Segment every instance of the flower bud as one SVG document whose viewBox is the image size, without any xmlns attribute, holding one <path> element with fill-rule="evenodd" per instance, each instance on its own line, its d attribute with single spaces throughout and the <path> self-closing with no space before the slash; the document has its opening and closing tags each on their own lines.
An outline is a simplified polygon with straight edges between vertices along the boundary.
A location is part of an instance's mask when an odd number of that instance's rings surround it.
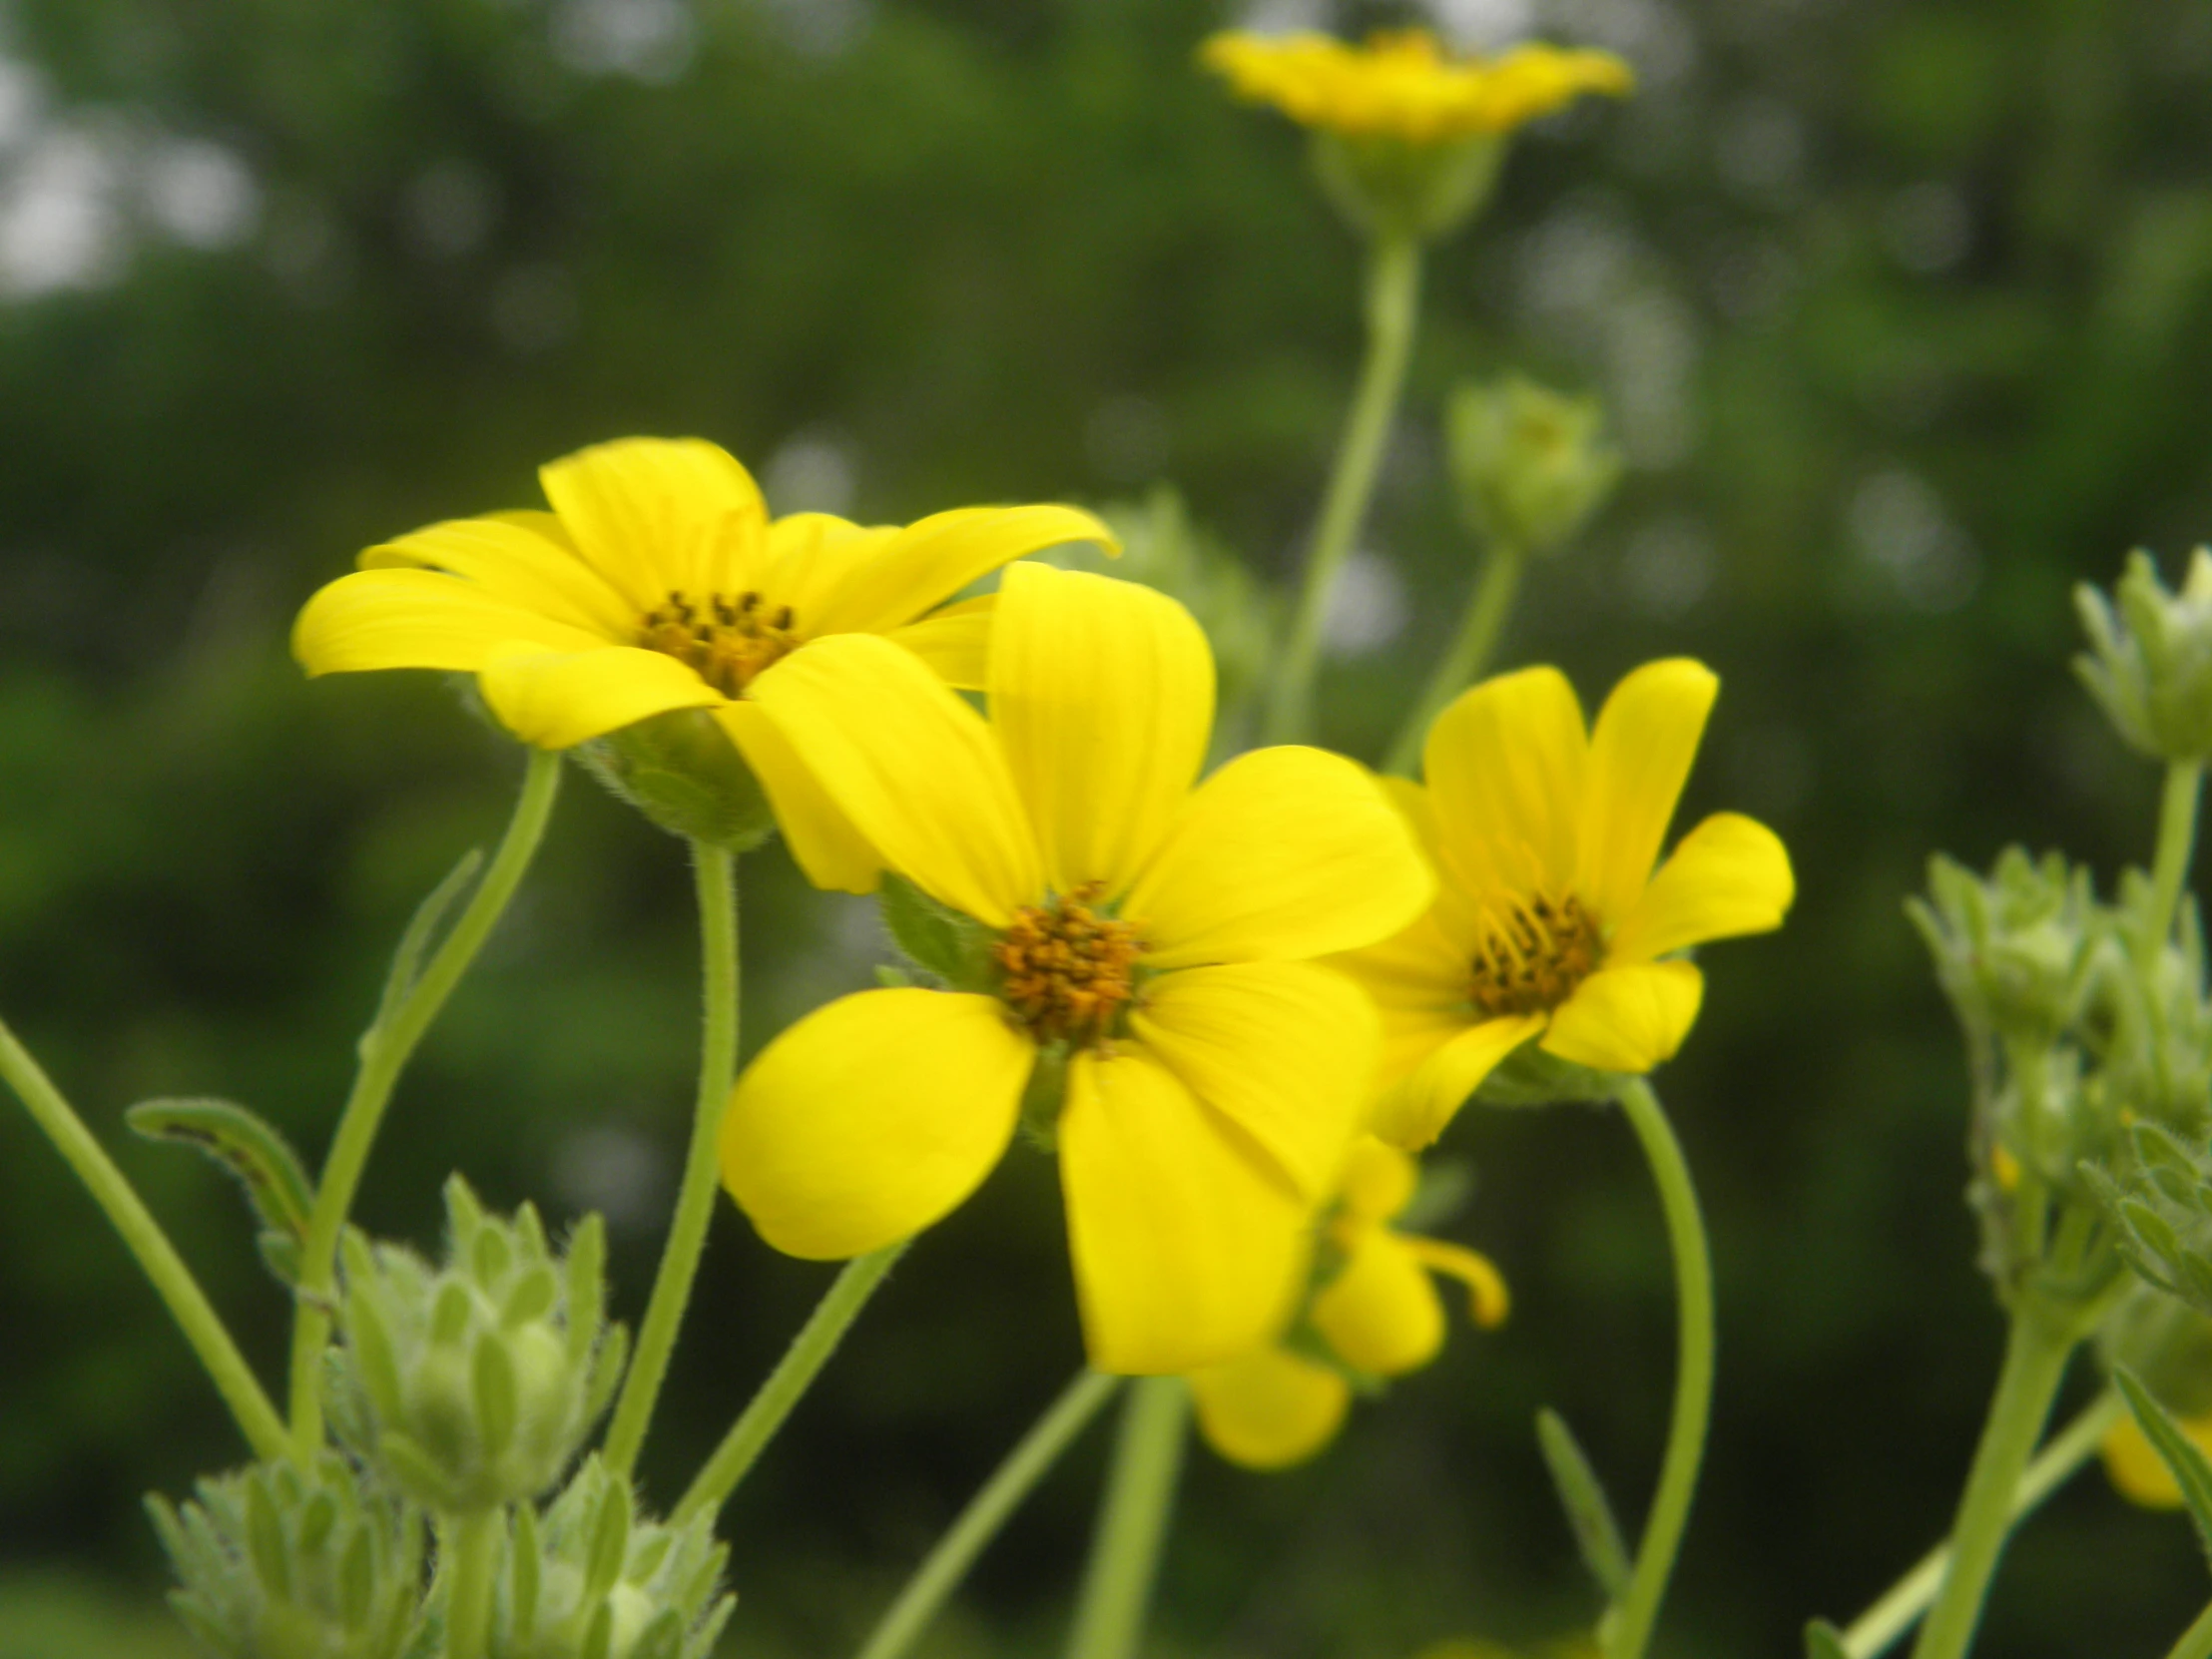
<svg viewBox="0 0 2212 1659">
<path fill-rule="evenodd" d="M 1407 238 L 1423 242 L 1442 238 L 1470 218 L 1488 199 L 1502 162 L 1506 141 L 1500 134 L 1475 133 L 1422 144 L 1393 134 L 1349 134 L 1319 130 L 1313 135 L 1311 159 L 1325 196 L 1356 231 L 1369 238 Z"/>
<path fill-rule="evenodd" d="M 636 1514 L 631 1488 L 592 1456 L 540 1518 L 528 1506 L 518 1510 L 505 1546 L 489 1648 L 490 1659 L 708 1659 L 736 1600 L 722 1586 L 728 1547 L 715 1542 L 711 1508 L 680 1525 L 655 1523 Z"/>
<path fill-rule="evenodd" d="M 2076 588 L 2076 601 L 2090 649 L 2075 659 L 2076 672 L 2125 742 L 2147 757 L 2176 762 L 2203 762 L 2212 752 L 2212 551 L 2200 547 L 2192 556 L 2182 590 L 2172 594 L 2162 586 L 2154 560 L 2143 551 L 2132 553 L 2110 600 L 2088 583 Z"/>
<path fill-rule="evenodd" d="M 358 1469 L 335 1453 L 324 1452 L 307 1469 L 288 1462 L 260 1463 L 237 1473 L 200 1480 L 196 1499 L 176 1508 L 157 1495 L 148 1498 L 149 1510 L 182 1582 L 169 1598 L 180 1617 L 209 1650 L 228 1659 L 400 1659 L 420 1631 L 424 1549 L 420 1516 L 365 1485 Z"/>
<path fill-rule="evenodd" d="M 1463 381 L 1453 392 L 1446 419 L 1448 464 L 1464 515 L 1489 542 L 1529 554 L 1549 552 L 1566 542 L 1609 499 L 1622 473 L 1622 454 L 1603 433 L 1603 407 L 1597 396 L 1569 397 L 1515 372 L 1487 382 Z"/>
<path fill-rule="evenodd" d="M 1929 898 L 1908 900 L 1906 910 L 1932 950 L 1939 981 L 1970 1035 L 1991 1035 L 2015 1044 L 2048 1045 L 2078 1019 L 2107 960 L 2105 915 L 2095 902 L 2088 872 L 2071 868 L 2057 852 L 2036 861 L 2014 846 L 2001 853 L 1990 877 L 1982 878 L 1941 854 L 1931 860 Z"/>
<path fill-rule="evenodd" d="M 512 1222 L 486 1215 L 458 1175 L 447 1182 L 447 1258 L 436 1269 L 402 1246 L 370 1244 L 356 1232 L 345 1239 L 339 1326 L 345 1342 L 337 1357 L 331 1406 L 332 1427 L 380 1473 L 415 1501 L 442 1514 L 466 1513 L 535 1497 L 554 1484 L 611 1398 L 627 1352 L 626 1332 L 603 1322 L 604 1227 L 595 1214 L 578 1226 L 564 1258 L 551 1254 L 535 1210 L 525 1204 Z"/>
<path fill-rule="evenodd" d="M 2104 1045 L 2103 1076 L 2115 1121 L 2124 1126 L 2140 1121 L 2162 1124 L 2194 1139 L 2202 1139 L 2212 1112 L 2212 1001 L 2207 1000 L 2205 945 L 2195 906 L 2181 906 L 2179 938 L 2146 948 L 2139 934 L 2115 927 L 2116 957 L 2127 969 L 2109 976 L 2097 1012 L 2110 1031 Z M 2121 912 L 2139 914 L 2146 907 L 2145 879 L 2131 871 L 2122 892 Z"/>
<path fill-rule="evenodd" d="M 707 712 L 691 709 L 666 712 L 577 746 L 568 752 L 615 796 L 633 806 L 657 826 L 675 834 L 735 851 L 747 851 L 765 841 L 777 827 L 766 793 L 734 743 Z"/>
</svg>

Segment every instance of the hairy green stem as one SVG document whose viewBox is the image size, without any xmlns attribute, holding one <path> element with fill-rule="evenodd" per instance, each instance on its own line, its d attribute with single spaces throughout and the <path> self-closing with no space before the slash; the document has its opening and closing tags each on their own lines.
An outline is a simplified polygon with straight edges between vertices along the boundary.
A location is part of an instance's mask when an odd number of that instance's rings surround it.
<svg viewBox="0 0 2212 1659">
<path fill-rule="evenodd" d="M 1401 726 L 1384 762 L 1384 772 L 1410 778 L 1418 765 L 1429 723 L 1458 693 L 1474 681 L 1489 660 L 1527 564 L 1526 551 L 1502 541 L 1493 542 L 1457 632 Z"/>
<path fill-rule="evenodd" d="M 2038 1438 L 2078 1338 L 2078 1324 L 2023 1294 L 2012 1311 L 2003 1363 L 1951 1531 L 1952 1558 L 1914 1649 L 1914 1659 L 1959 1659 L 1969 1650 L 1992 1575 L 2013 1521 L 2013 1496 Z"/>
<path fill-rule="evenodd" d="M 2148 942 L 2154 950 L 2169 938 L 2193 853 L 2204 763 L 2176 761 L 2168 764 L 2163 790 L 2152 876 L 2151 909 L 2147 918 Z"/>
<path fill-rule="evenodd" d="M 304 1459 L 322 1445 L 321 1397 L 322 1352 L 328 1340 L 336 1247 L 383 1116 L 404 1065 L 500 917 L 536 851 L 557 795 L 563 761 L 560 753 L 531 749 L 520 795 L 500 845 L 465 908 L 411 987 L 361 1041 L 360 1063 L 321 1174 L 302 1249 L 290 1373 L 291 1427 L 294 1449 Z"/>
<path fill-rule="evenodd" d="M 720 1509 L 836 1349 L 843 1336 L 910 1241 L 901 1241 L 847 1263 L 780 1362 L 699 1472 L 671 1515 L 672 1524 L 681 1525 L 704 1509 Z"/>
<path fill-rule="evenodd" d="M 1082 1371 L 1010 1452 L 934 1546 L 859 1650 L 857 1659 L 899 1659 L 927 1625 L 1008 1517 L 1119 1387 L 1123 1379 L 1086 1370 Z"/>
<path fill-rule="evenodd" d="M 1066 1659 L 1132 1659 L 1139 1648 L 1159 1557 L 1174 1504 L 1186 1438 L 1190 1403 L 1188 1384 L 1179 1377 L 1148 1377 L 1138 1382 L 1130 1391 L 1113 1457 L 1112 1467 L 1068 1645 Z"/>
<path fill-rule="evenodd" d="M 282 1456 L 287 1444 L 283 1422 L 237 1348 L 230 1333 L 156 1219 L 50 1078 L 4 1023 L 0 1025 L 0 1072 L 111 1221 L 167 1307 L 217 1387 L 258 1457 L 268 1460 Z"/>
<path fill-rule="evenodd" d="M 702 934 L 704 1011 L 701 1065 L 689 1148 L 671 1227 L 634 1355 L 605 1439 L 604 1456 L 609 1472 L 627 1478 L 642 1447 L 696 1277 L 713 1214 L 717 1191 L 719 1129 L 735 1077 L 739 1041 L 740 993 L 738 897 L 734 855 L 726 849 L 695 841 L 696 882 Z"/>
<path fill-rule="evenodd" d="M 1272 743 L 1299 742 L 1310 736 L 1312 689 L 1328 609 L 1338 577 L 1355 544 L 1370 501 L 1410 356 L 1418 308 L 1420 251 L 1416 239 L 1406 235 L 1382 235 L 1372 244 L 1367 292 L 1368 351 L 1323 502 L 1290 635 L 1273 684 L 1265 737 Z"/>
<path fill-rule="evenodd" d="M 442 1659 L 483 1659 L 489 1649 L 495 1598 L 498 1549 L 505 1528 L 506 1512 L 499 1506 L 441 1519 L 440 1540 L 447 1575 L 446 1634 Z"/>
<path fill-rule="evenodd" d="M 1677 1373 L 1671 1418 L 1658 1486 L 1647 1518 L 1627 1589 L 1615 1608 L 1605 1642 L 1605 1659 L 1639 1659 L 1648 1645 L 1671 1574 L 1697 1483 L 1710 1414 L 1714 1371 L 1715 1323 L 1713 1280 L 1705 1229 L 1686 1161 L 1657 1096 L 1646 1081 L 1638 1077 L 1625 1083 L 1618 1098 L 1647 1158 L 1662 1205 L 1676 1280 L 1678 1313 Z"/>
<path fill-rule="evenodd" d="M 2208 1605 L 2171 1649 L 2168 1659 L 2212 1659 L 2212 1605 Z"/>
<path fill-rule="evenodd" d="M 2029 1514 L 2096 1452 L 2105 1434 L 2125 1413 L 2124 1402 L 2116 1390 L 2107 1388 L 2047 1443 L 2028 1466 L 2014 1490 L 2009 1513 L 2014 1524 Z M 1849 1659 L 1878 1659 L 1911 1629 L 1932 1602 L 1952 1558 L 1948 1540 L 1933 1549 L 1842 1633 L 1842 1644 Z"/>
</svg>

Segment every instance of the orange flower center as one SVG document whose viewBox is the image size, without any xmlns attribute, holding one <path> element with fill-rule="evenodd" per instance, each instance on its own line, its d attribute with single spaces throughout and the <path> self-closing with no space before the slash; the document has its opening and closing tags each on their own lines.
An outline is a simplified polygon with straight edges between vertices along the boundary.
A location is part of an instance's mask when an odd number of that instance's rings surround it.
<svg viewBox="0 0 2212 1659">
<path fill-rule="evenodd" d="M 1104 883 L 1090 881 L 1044 906 L 1022 907 L 993 948 L 993 958 L 1004 976 L 1001 995 L 1040 1043 L 1064 1040 L 1079 1046 L 1101 1046 L 1110 1038 L 1117 1015 L 1135 999 L 1134 968 L 1143 945 L 1135 925 L 1093 910 Z"/>
<path fill-rule="evenodd" d="M 768 609 L 759 593 L 748 591 L 734 598 L 715 593 L 697 605 L 681 590 L 672 590 L 665 603 L 644 617 L 639 644 L 687 663 L 709 685 L 730 698 L 740 697 L 753 679 L 800 645 L 790 605 Z"/>
<path fill-rule="evenodd" d="M 1486 1017 L 1527 1014 L 1557 1008 L 1597 966 L 1602 956 L 1603 942 L 1597 923 L 1573 894 L 1555 900 L 1542 895 L 1513 899 L 1489 910 L 1487 935 L 1472 959 L 1469 997 L 1476 1009 Z"/>
</svg>

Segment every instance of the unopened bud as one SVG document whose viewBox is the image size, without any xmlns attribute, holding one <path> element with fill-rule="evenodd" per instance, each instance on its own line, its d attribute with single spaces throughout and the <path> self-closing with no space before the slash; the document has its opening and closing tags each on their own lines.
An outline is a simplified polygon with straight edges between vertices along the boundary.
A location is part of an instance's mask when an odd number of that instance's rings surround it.
<svg viewBox="0 0 2212 1659">
<path fill-rule="evenodd" d="M 1514 372 L 1487 382 L 1463 382 L 1454 390 L 1447 412 L 1447 447 L 1450 469 L 1463 511 L 1478 532 L 1493 544 L 1532 554 L 1550 551 L 1567 541 L 1610 498 L 1622 471 L 1622 454 L 1603 433 L 1603 407 L 1596 396 L 1569 397 Z"/>
<path fill-rule="evenodd" d="M 1932 951 L 1940 984 L 1969 1032 L 1993 1035 L 2015 1044 L 2048 1045 L 2079 1017 L 2105 963 L 2106 917 L 2095 902 L 2087 870 L 2074 869 L 2056 852 L 2035 860 L 2014 846 L 2005 850 L 1986 879 L 1940 854 L 1931 860 L 1929 897 L 1909 899 L 1906 910 Z"/>
<path fill-rule="evenodd" d="M 2161 583 L 2154 560 L 2141 550 L 2131 554 L 2110 599 L 2087 583 L 2076 588 L 2077 605 L 2090 649 L 2074 660 L 2080 678 L 2125 742 L 2147 757 L 2169 761 L 2200 762 L 2212 755 L 2212 550 L 2197 549 L 2179 593 L 2169 592 Z"/>
<path fill-rule="evenodd" d="M 611 1398 L 627 1352 L 626 1332 L 603 1321 L 604 1227 L 596 1215 L 579 1225 L 564 1257 L 552 1254 L 534 1210 L 525 1204 L 512 1222 L 486 1214 L 457 1175 L 447 1184 L 448 1235 L 445 1261 L 435 1268 L 402 1246 L 372 1245 L 356 1232 L 345 1240 L 337 1382 L 332 1398 L 332 1425 L 377 1470 L 415 1501 L 441 1513 L 465 1513 L 533 1498 L 554 1484 Z"/>
</svg>

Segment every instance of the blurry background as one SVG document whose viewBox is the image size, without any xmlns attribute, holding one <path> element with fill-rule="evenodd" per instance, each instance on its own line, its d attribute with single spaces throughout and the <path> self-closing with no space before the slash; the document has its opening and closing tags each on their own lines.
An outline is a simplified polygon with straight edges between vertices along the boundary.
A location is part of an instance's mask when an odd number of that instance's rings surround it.
<svg viewBox="0 0 2212 1659">
<path fill-rule="evenodd" d="M 0 26 L 0 1004 L 138 1180 L 272 1377 L 286 1315 L 225 1182 L 190 1154 L 129 1144 L 118 1114 L 145 1095 L 216 1092 L 252 1103 L 318 1158 L 389 948 L 417 896 L 504 821 L 518 760 L 429 674 L 303 682 L 284 647 L 291 612 L 363 544 L 431 519 L 535 503 L 538 461 L 625 432 L 711 435 L 757 467 L 773 502 L 890 521 L 973 501 L 1130 499 L 1165 477 L 1256 572 L 1293 567 L 1357 358 L 1357 250 L 1309 188 L 1287 124 L 1231 105 L 1191 65 L 1197 39 L 1242 15 L 1182 0 L 12 0 Z M 2212 14 L 2197 0 L 1439 0 L 1435 21 L 1477 45 L 1533 31 L 1623 52 L 1643 86 L 1529 132 L 1486 219 L 1432 261 L 1421 356 L 1325 687 L 1329 739 L 1371 757 L 1461 602 L 1475 554 L 1444 496 L 1436 417 L 1455 377 L 1512 363 L 1608 398 L 1633 471 L 1584 543 L 1534 571 L 1501 662 L 1560 661 L 1592 702 L 1636 660 L 1695 652 L 1727 686 L 1686 809 L 1755 812 L 1793 845 L 1803 898 L 1784 934 L 1713 950 L 1705 1018 L 1664 1082 L 1709 1203 L 1724 1309 L 1717 1432 L 1662 1649 L 1701 1657 L 1791 1653 L 1807 1614 L 1852 1615 L 1945 1526 L 2001 1335 L 1962 1203 L 1963 1065 L 1901 902 L 1937 846 L 1982 865 L 2011 837 L 2117 866 L 2147 857 L 2154 778 L 2105 733 L 2069 677 L 2071 583 L 2212 533 Z M 1449 1636 L 1540 1640 L 1593 1612 L 1528 1431 L 1544 1401 L 1573 1420 L 1633 1524 L 1655 1474 L 1673 1363 L 1668 1271 L 1653 1198 L 1622 1124 L 1584 1110 L 1465 1119 L 1446 1145 L 1480 1174 L 1455 1234 L 1495 1255 L 1519 1293 L 1510 1327 L 1453 1344 L 1305 1471 L 1257 1478 L 1195 1453 L 1157 1617 L 1162 1652 L 1401 1657 Z M 696 954 L 682 849 L 572 774 L 542 862 L 402 1088 L 359 1211 L 374 1229 L 429 1238 L 438 1179 L 459 1165 L 492 1201 L 608 1213 L 629 1317 L 643 1306 L 692 1087 Z M 846 1649 L 991 1462 L 1079 1362 L 1050 1166 L 1021 1155 L 911 1256 L 727 1516 L 742 1604 L 730 1652 L 817 1655 Z M 138 1500 L 242 1454 L 212 1392 L 98 1213 L 12 1104 L 0 1110 L 0 1656 L 169 1655 L 162 1565 Z M 2125 1509 L 2090 1470 L 2018 1539 L 1997 1587 L 1986 1647 L 2007 1656 L 2162 1652 L 2206 1592 L 2185 1523 Z M 663 1502 L 776 1357 L 829 1275 L 773 1256 L 725 1206 L 645 1474 Z M 748 1043 L 866 976 L 882 950 L 867 903 L 812 893 L 777 849 L 745 863 Z M 1080 1560 L 1105 1435 L 1095 1432 L 987 1559 L 935 1653 L 1048 1652 Z M 1404 9 L 1268 4 L 1261 20 L 1362 30 Z"/>
</svg>

